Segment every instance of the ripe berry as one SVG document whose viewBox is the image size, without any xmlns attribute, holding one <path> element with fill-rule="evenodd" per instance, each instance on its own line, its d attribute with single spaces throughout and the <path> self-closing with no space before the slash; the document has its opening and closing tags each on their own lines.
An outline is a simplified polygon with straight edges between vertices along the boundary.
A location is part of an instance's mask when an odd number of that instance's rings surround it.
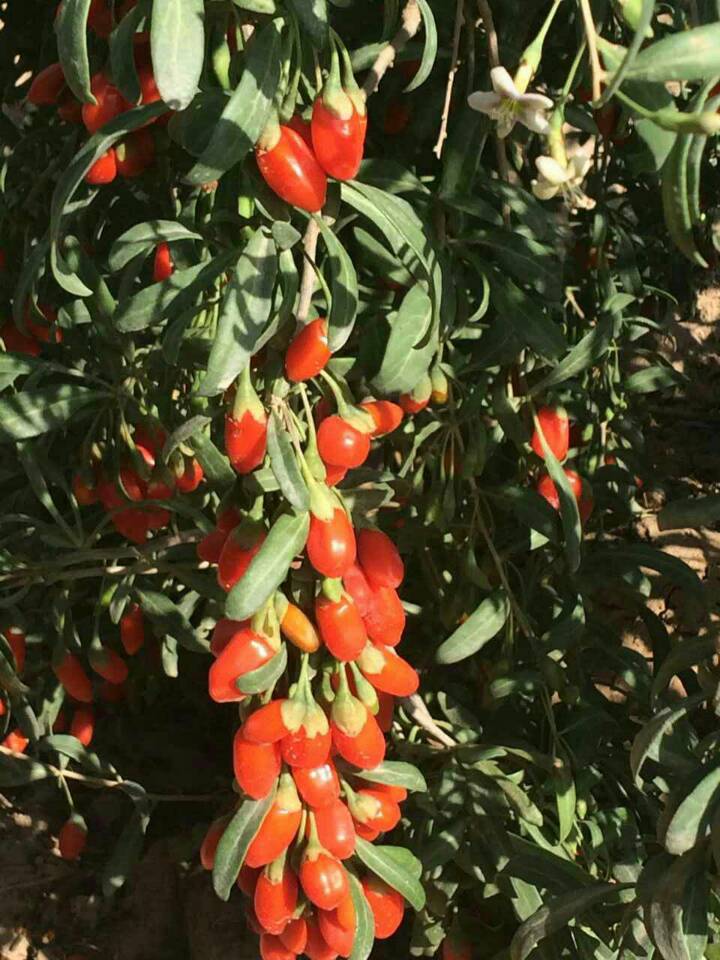
<svg viewBox="0 0 720 960">
<path fill-rule="evenodd" d="M 95 713 L 92 706 L 88 705 L 76 709 L 73 715 L 70 728 L 70 734 L 75 737 L 86 747 L 90 746 L 94 735 L 95 723 Z"/>
<path fill-rule="evenodd" d="M 324 852 L 311 851 L 305 853 L 300 869 L 299 878 L 304 893 L 313 904 L 323 910 L 335 910 L 347 896 L 349 892 L 349 884 L 347 872 L 338 859 Z"/>
<path fill-rule="evenodd" d="M 321 457 L 326 464 L 349 469 L 361 466 L 366 460 L 370 450 L 370 438 L 369 434 L 361 432 L 337 414 L 324 419 L 320 425 L 317 435 L 318 447 Z"/>
<path fill-rule="evenodd" d="M 200 848 L 200 860 L 204 869 L 209 871 L 213 869 L 216 851 L 223 834 L 229 822 L 230 818 L 226 815 L 213 821 L 210 825 Z"/>
<path fill-rule="evenodd" d="M 369 609 L 363 619 L 367 634 L 374 642 L 393 647 L 399 643 L 405 628 L 406 616 L 397 592 L 389 587 L 381 587 L 373 590 Z"/>
<path fill-rule="evenodd" d="M 364 401 L 359 405 L 370 414 L 375 424 L 374 437 L 382 436 L 392 432 L 399 426 L 402 421 L 404 413 L 402 407 L 389 401 L 381 400 L 379 401 Z"/>
<path fill-rule="evenodd" d="M 246 864 L 251 867 L 262 867 L 274 861 L 285 852 L 295 838 L 302 819 L 302 805 L 291 777 L 285 773 L 281 778 L 279 788 L 272 806 L 250 846 L 246 858 Z"/>
<path fill-rule="evenodd" d="M 276 743 L 258 743 L 247 740 L 241 727 L 236 733 L 233 744 L 233 764 L 235 777 L 242 790 L 253 799 L 262 799 L 271 791 L 281 773 L 282 761 L 280 746 Z"/>
<path fill-rule="evenodd" d="M 354 530 L 350 520 L 342 507 L 337 507 L 329 520 L 325 521 L 311 513 L 310 529 L 307 544 L 307 552 L 310 562 L 316 571 L 329 578 L 341 578 L 356 559 L 356 543 Z"/>
<path fill-rule="evenodd" d="M 402 922 L 405 908 L 405 902 L 401 894 L 394 890 L 378 878 L 370 877 L 362 880 L 363 890 L 373 913 L 375 921 L 375 935 L 377 939 L 386 939 L 394 935 Z"/>
<path fill-rule="evenodd" d="M 288 379 L 294 382 L 301 382 L 317 376 L 326 365 L 332 355 L 328 346 L 327 327 L 327 320 L 320 318 L 309 323 L 298 332 L 288 347 L 285 358 L 285 368 Z"/>
<path fill-rule="evenodd" d="M 335 767 L 330 760 L 323 764 L 316 767 L 297 767 L 292 770 L 293 777 L 297 788 L 302 799 L 311 808 L 323 807 L 340 797 L 340 783 Z"/>
<path fill-rule="evenodd" d="M 78 859 L 81 855 L 86 845 L 87 839 L 87 828 L 83 819 L 77 815 L 72 815 L 65 823 L 61 829 L 58 837 L 60 854 L 63 859 L 71 861 Z"/>
<path fill-rule="evenodd" d="M 356 831 L 353 819 L 348 808 L 342 800 L 336 799 L 314 811 L 319 841 L 333 856 L 340 860 L 346 860 L 354 854 L 356 843 Z"/>
<path fill-rule="evenodd" d="M 141 607 L 135 603 L 130 606 L 126 613 L 123 614 L 120 621 L 120 637 L 123 648 L 128 656 L 132 656 L 138 653 L 143 646 L 145 641 L 145 633 L 144 616 Z"/>
<path fill-rule="evenodd" d="M 324 644 L 335 658 L 342 661 L 354 661 L 366 646 L 368 636 L 361 616 L 352 598 L 348 595 L 344 595 L 337 601 L 333 601 L 321 594 L 316 600 L 315 609 L 316 618 Z"/>
<path fill-rule="evenodd" d="M 208 679 L 209 695 L 216 702 L 238 702 L 246 698 L 238 689 L 235 680 L 257 669 L 272 658 L 274 651 L 263 637 L 246 628 L 235 635 L 210 667 Z"/>
<path fill-rule="evenodd" d="M 561 407 L 554 408 L 546 406 L 539 409 L 537 413 L 537 418 L 546 442 L 553 454 L 560 462 L 564 461 L 568 454 L 570 438 L 570 425 L 566 411 Z M 533 450 L 541 459 L 545 456 L 540 435 L 536 427 L 533 434 L 531 444 Z"/>
<path fill-rule="evenodd" d="M 287 864 L 278 879 L 275 878 L 273 868 L 263 871 L 258 878 L 254 894 L 254 904 L 255 914 L 262 927 L 270 934 L 277 935 L 283 932 L 287 924 L 292 918 L 297 906 L 298 898 L 298 880 L 292 869 Z"/>
<path fill-rule="evenodd" d="M 53 662 L 53 669 L 57 678 L 68 694 L 76 700 L 85 703 L 90 703 L 93 699 L 92 685 L 80 662 L 75 655 L 65 650 L 56 662 Z"/>
<path fill-rule="evenodd" d="M 378 691 L 397 697 L 407 697 L 416 692 L 419 686 L 419 677 L 413 667 L 402 658 L 390 647 L 369 644 L 358 659 L 358 664 L 364 676 Z"/>
<path fill-rule="evenodd" d="M 404 576 L 404 564 L 396 546 L 386 534 L 379 530 L 361 529 L 357 536 L 358 558 L 363 571 L 369 582 L 373 587 L 386 587 L 397 589 L 402 583 Z"/>
</svg>

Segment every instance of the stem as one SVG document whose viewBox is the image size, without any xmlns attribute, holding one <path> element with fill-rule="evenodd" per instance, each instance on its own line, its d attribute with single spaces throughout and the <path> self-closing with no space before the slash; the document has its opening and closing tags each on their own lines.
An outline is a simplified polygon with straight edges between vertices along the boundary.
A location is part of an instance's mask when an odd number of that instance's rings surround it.
<svg viewBox="0 0 720 960">
<path fill-rule="evenodd" d="M 599 100 L 602 94 L 601 85 L 601 78 L 603 74 L 603 70 L 600 61 L 597 44 L 597 35 L 590 5 L 590 0 L 579 0 L 583 18 L 589 53 L 592 75 L 592 89 L 593 101 Z"/>
<path fill-rule="evenodd" d="M 320 228 L 316 218 L 311 218 L 306 229 L 303 243 L 304 259 L 303 271 L 298 305 L 296 313 L 298 327 L 303 326 L 308 317 L 315 288 L 315 264 Z"/>
<path fill-rule="evenodd" d="M 464 16 L 463 12 L 464 0 L 457 0 L 451 63 L 447 81 L 445 99 L 441 120 L 441 124 L 438 139 L 433 151 L 437 157 L 441 158 L 444 142 L 447 137 L 447 130 L 452 100 L 452 96 L 455 80 L 459 67 L 459 49 L 461 33 L 464 22 Z"/>
<path fill-rule="evenodd" d="M 390 42 L 384 46 L 370 70 L 363 86 L 363 91 L 366 97 L 371 96 L 377 90 L 384 75 L 394 64 L 397 55 L 418 32 L 422 23 L 422 16 L 416 0 L 408 0 L 402 14 L 400 28 Z"/>
<path fill-rule="evenodd" d="M 578 70 L 587 46 L 587 42 L 584 37 L 572 64 L 561 94 L 561 102 L 564 103 L 567 99 L 571 90 Z"/>
<path fill-rule="evenodd" d="M 493 16 L 488 0 L 477 0 L 479 14 L 485 26 L 487 36 L 488 58 L 492 68 L 500 66 L 499 44 Z M 498 170 L 501 180 L 509 181 L 509 167 L 504 140 L 496 136 L 495 142 Z M 508 204 L 503 205 L 503 219 L 507 225 L 510 220 L 510 210 Z"/>
</svg>

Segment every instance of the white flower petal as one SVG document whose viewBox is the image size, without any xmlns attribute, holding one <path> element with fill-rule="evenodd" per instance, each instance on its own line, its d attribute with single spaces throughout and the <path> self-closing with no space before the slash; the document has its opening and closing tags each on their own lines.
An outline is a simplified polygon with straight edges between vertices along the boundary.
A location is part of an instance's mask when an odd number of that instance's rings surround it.
<svg viewBox="0 0 720 960">
<path fill-rule="evenodd" d="M 560 188 L 543 180 L 541 181 L 533 180 L 531 185 L 533 194 L 540 200 L 548 200 L 554 198 L 557 194 Z"/>
<path fill-rule="evenodd" d="M 541 156 L 536 159 L 536 166 L 542 178 L 548 182 L 557 186 L 567 183 L 570 178 L 570 174 L 568 170 L 562 167 L 560 163 L 553 158 L 548 156 Z"/>
<path fill-rule="evenodd" d="M 487 114 L 491 114 L 498 109 L 502 100 L 498 93 L 482 91 L 478 91 L 471 94 L 468 98 L 468 105 L 474 110 Z"/>
<path fill-rule="evenodd" d="M 500 66 L 492 69 L 490 75 L 493 88 L 495 92 L 501 95 L 502 97 L 516 101 L 521 97 L 509 72 L 504 67 Z"/>
<path fill-rule="evenodd" d="M 546 134 L 549 129 L 549 121 L 543 112 L 539 110 L 529 109 L 521 109 L 518 118 L 521 123 L 533 132 L 540 134 Z"/>
<path fill-rule="evenodd" d="M 525 106 L 539 110 L 550 110 L 554 105 L 553 101 L 549 98 L 541 94 L 533 93 L 528 93 L 521 95 L 520 102 Z"/>
<path fill-rule="evenodd" d="M 592 165 L 591 159 L 582 154 L 574 154 L 570 159 L 570 164 L 573 171 L 573 181 L 582 182 Z"/>
</svg>

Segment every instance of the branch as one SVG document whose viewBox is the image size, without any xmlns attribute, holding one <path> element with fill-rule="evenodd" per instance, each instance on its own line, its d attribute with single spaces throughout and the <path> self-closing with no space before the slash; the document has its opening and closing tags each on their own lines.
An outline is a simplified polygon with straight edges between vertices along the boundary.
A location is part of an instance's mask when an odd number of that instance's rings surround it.
<svg viewBox="0 0 720 960">
<path fill-rule="evenodd" d="M 484 24 L 487 35 L 488 58 L 492 69 L 500 65 L 499 44 L 493 16 L 488 0 L 477 0 L 479 14 Z M 501 179 L 509 181 L 509 166 L 504 141 L 496 137 L 496 150 L 498 169 Z M 503 211 L 504 220 L 509 223 L 509 209 L 506 205 Z"/>
<path fill-rule="evenodd" d="M 587 41 L 592 74 L 592 93 L 593 101 L 599 100 L 602 94 L 601 85 L 601 78 L 603 74 L 603 70 L 600 62 L 597 44 L 597 35 L 590 5 L 590 0 L 580 0 L 580 4 L 582 12 Z"/>
<path fill-rule="evenodd" d="M 377 89 L 385 73 L 393 66 L 397 55 L 418 32 L 422 23 L 422 16 L 416 0 L 408 0 L 401 17 L 401 27 L 393 38 L 381 51 L 371 69 L 363 85 L 363 91 L 366 97 L 371 96 Z"/>
<path fill-rule="evenodd" d="M 438 725 L 431 715 L 426 705 L 419 694 L 415 694 L 403 700 L 403 705 L 411 718 L 415 723 L 427 732 L 436 740 L 445 747 L 452 748 L 457 746 L 457 742 L 438 726 Z"/>
<path fill-rule="evenodd" d="M 298 327 L 302 326 L 308 317 L 315 288 L 315 263 L 320 230 L 317 220 L 313 217 L 309 221 L 305 234 L 303 243 L 304 261 L 299 300 L 296 315 Z"/>
<path fill-rule="evenodd" d="M 452 96 L 455 80 L 459 67 L 459 49 L 461 33 L 464 22 L 464 16 L 463 12 L 464 0 L 457 0 L 456 12 L 451 63 L 447 82 L 445 100 L 438 139 L 433 151 L 440 160 L 444 142 L 447 137 L 447 130 L 452 101 Z"/>
</svg>

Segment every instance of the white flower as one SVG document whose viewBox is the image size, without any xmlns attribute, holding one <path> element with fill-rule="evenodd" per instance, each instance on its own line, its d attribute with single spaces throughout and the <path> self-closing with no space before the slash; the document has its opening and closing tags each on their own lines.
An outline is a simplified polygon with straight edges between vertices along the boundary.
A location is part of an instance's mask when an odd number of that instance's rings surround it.
<svg viewBox="0 0 720 960">
<path fill-rule="evenodd" d="M 536 159 L 536 164 L 540 178 L 532 181 L 533 194 L 540 200 L 549 200 L 561 193 L 567 205 L 574 208 L 591 209 L 595 208 L 595 202 L 582 191 L 582 184 L 592 164 L 592 160 L 582 152 L 577 152 L 569 158 L 565 167 L 553 157 L 541 156 Z"/>
<path fill-rule="evenodd" d="M 517 121 L 534 132 L 544 134 L 548 131 L 549 123 L 545 113 L 553 107 L 553 101 L 544 95 L 533 93 L 524 93 L 518 90 L 508 71 L 503 67 L 496 67 L 490 73 L 493 92 L 475 92 L 469 96 L 468 103 L 471 108 L 488 115 L 498 123 L 497 134 L 501 139 L 507 137 Z"/>
</svg>

